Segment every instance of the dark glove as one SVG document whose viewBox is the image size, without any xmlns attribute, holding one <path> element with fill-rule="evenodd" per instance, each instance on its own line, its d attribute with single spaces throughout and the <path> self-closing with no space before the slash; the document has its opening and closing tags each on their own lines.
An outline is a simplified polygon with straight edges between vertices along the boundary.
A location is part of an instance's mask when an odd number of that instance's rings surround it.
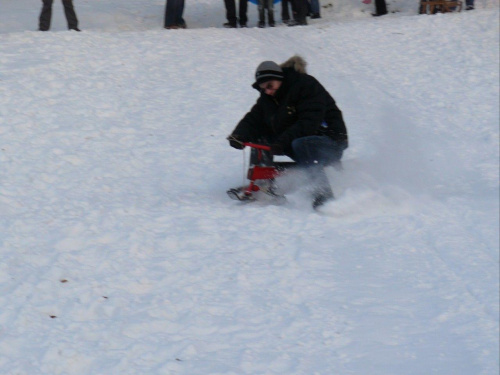
<svg viewBox="0 0 500 375">
<path fill-rule="evenodd" d="M 271 150 L 270 151 L 272 155 L 284 155 L 284 147 L 280 144 L 275 143 L 270 145 Z"/>
<path fill-rule="evenodd" d="M 227 137 L 227 139 L 229 142 L 230 146 L 236 149 L 242 150 L 245 147 L 243 143 L 245 142 L 237 135 L 231 135 Z"/>
</svg>

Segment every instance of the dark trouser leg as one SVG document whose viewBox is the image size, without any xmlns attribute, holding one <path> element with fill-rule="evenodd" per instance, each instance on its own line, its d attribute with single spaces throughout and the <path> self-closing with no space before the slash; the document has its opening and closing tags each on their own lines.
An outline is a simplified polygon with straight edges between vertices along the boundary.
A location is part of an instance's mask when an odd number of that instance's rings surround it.
<svg viewBox="0 0 500 375">
<path fill-rule="evenodd" d="M 310 136 L 296 139 L 292 142 L 293 158 L 306 172 L 310 180 L 312 193 L 314 201 L 320 200 L 322 205 L 325 201 L 333 198 L 333 193 L 323 167 L 339 162 L 342 156 L 345 147 L 339 144 L 326 136 Z"/>
<path fill-rule="evenodd" d="M 385 0 L 375 0 L 376 15 L 379 16 L 381 16 L 387 14 L 387 9 Z"/>
<path fill-rule="evenodd" d="M 178 0 L 177 2 L 178 4 L 176 12 L 176 22 L 178 26 L 185 27 L 186 25 L 186 23 L 184 19 L 183 18 L 183 14 L 184 10 L 185 2 L 184 0 Z"/>
<path fill-rule="evenodd" d="M 46 31 L 50 29 L 51 20 L 52 6 L 53 0 L 42 0 L 43 4 L 41 12 L 39 19 L 39 30 L 44 31 Z"/>
<path fill-rule="evenodd" d="M 165 11 L 164 23 L 164 27 L 167 28 L 174 26 L 182 27 L 185 26 L 185 22 L 182 17 L 184 9 L 184 0 L 167 0 Z"/>
<path fill-rule="evenodd" d="M 264 0 L 267 1 L 268 20 L 269 27 L 270 26 L 274 26 L 275 22 L 274 21 L 274 1 L 272 0 Z"/>
<path fill-rule="evenodd" d="M 78 29 L 78 22 L 77 18 L 73 5 L 72 0 L 62 0 L 62 1 L 64 8 L 66 19 L 67 19 L 68 29 L 73 30 Z"/>
<path fill-rule="evenodd" d="M 265 23 L 265 7 L 264 2 L 267 0 L 259 0 L 258 3 L 259 22 L 263 27 Z"/>
<path fill-rule="evenodd" d="M 288 21 L 290 20 L 289 9 L 289 4 L 290 0 L 282 0 L 281 9 L 281 15 L 282 21 Z"/>
<path fill-rule="evenodd" d="M 236 0 L 224 0 L 226 9 L 226 17 L 228 21 L 229 24 L 236 26 L 237 22 L 236 14 L 235 1 Z"/>
<path fill-rule="evenodd" d="M 313 15 L 314 16 L 320 16 L 320 7 L 319 0 L 311 0 L 310 4 L 311 12 Z"/>
<path fill-rule="evenodd" d="M 296 21 L 300 24 L 306 25 L 307 23 L 306 17 L 307 15 L 307 6 L 306 1 L 308 0 L 293 0 L 294 7 L 293 5 L 292 8 L 294 8 L 294 12 Z"/>
<path fill-rule="evenodd" d="M 184 0 L 167 0 L 167 11 L 168 15 L 165 17 L 167 26 L 172 26 L 185 27 L 186 25 L 185 21 L 183 18 L 183 14 L 184 10 L 185 2 Z"/>
<path fill-rule="evenodd" d="M 239 3 L 239 22 L 240 26 L 242 26 L 246 25 L 248 20 L 247 18 L 247 14 L 248 0 L 240 0 Z"/>
<path fill-rule="evenodd" d="M 297 1 L 295 0 L 290 0 L 290 3 L 292 11 L 292 17 L 295 21 L 297 13 L 296 4 Z"/>
<path fill-rule="evenodd" d="M 164 27 L 170 27 L 175 25 L 176 23 L 176 16 L 175 1 L 171 0 L 167 0 L 165 10 L 164 23 Z"/>
</svg>

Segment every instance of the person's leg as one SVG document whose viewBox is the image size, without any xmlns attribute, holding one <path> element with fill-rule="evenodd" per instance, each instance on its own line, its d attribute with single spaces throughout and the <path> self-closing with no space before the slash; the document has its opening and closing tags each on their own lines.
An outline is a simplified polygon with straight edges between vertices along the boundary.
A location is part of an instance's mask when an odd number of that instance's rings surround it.
<svg viewBox="0 0 500 375">
<path fill-rule="evenodd" d="M 50 28 L 51 21 L 52 7 L 53 0 L 42 0 L 43 4 L 41 12 L 39 19 L 39 30 L 42 31 L 48 31 Z"/>
<path fill-rule="evenodd" d="M 239 23 L 241 27 L 246 27 L 248 19 L 247 16 L 248 0 L 239 0 Z"/>
<path fill-rule="evenodd" d="M 166 28 L 176 28 L 176 15 L 175 0 L 167 0 L 165 9 L 164 26 Z"/>
<path fill-rule="evenodd" d="M 223 26 L 227 27 L 236 27 L 237 23 L 236 12 L 235 0 L 224 0 L 226 9 L 226 17 L 228 22 Z"/>
<path fill-rule="evenodd" d="M 261 28 L 265 27 L 265 1 L 267 0 L 258 0 L 258 8 L 259 20 L 258 27 Z"/>
<path fill-rule="evenodd" d="M 275 26 L 274 15 L 274 0 L 266 0 L 268 9 L 267 8 L 268 14 L 268 24 L 270 27 L 274 27 Z"/>
<path fill-rule="evenodd" d="M 72 0 L 62 0 L 63 5 L 66 18 L 68 27 L 68 29 L 72 30 L 76 30 L 79 31 L 78 28 L 78 21 L 73 5 Z"/>
<path fill-rule="evenodd" d="M 176 23 L 179 27 L 183 28 L 187 28 L 186 23 L 183 17 L 184 8 L 185 4 L 185 0 L 176 0 L 177 3 L 176 8 Z"/>
<path fill-rule="evenodd" d="M 307 25 L 307 19 L 306 21 L 307 11 L 307 5 L 306 0 L 292 0 L 292 7 L 294 14 L 294 18 L 295 22 L 290 24 L 291 26 L 300 25 Z"/>
<path fill-rule="evenodd" d="M 282 0 L 281 5 L 281 17 L 283 22 L 286 23 L 290 20 L 289 7 L 290 0 Z"/>
<path fill-rule="evenodd" d="M 339 162 L 342 156 L 344 147 L 326 136 L 310 136 L 296 139 L 292 142 L 293 158 L 306 172 L 310 180 L 313 199 L 313 207 L 316 208 L 334 197 L 332 190 L 324 169 L 325 166 L 331 165 Z"/>
<path fill-rule="evenodd" d="M 311 8 L 311 12 L 312 14 L 311 18 L 320 18 L 320 7 L 319 0 L 311 0 L 310 4 Z"/>
<path fill-rule="evenodd" d="M 297 0 L 290 0 L 290 2 L 292 13 L 292 19 L 295 20 L 296 20 L 297 16 L 297 9 L 296 4 L 297 6 Z"/>
<path fill-rule="evenodd" d="M 387 14 L 387 10 L 386 1 L 384 0 L 375 0 L 375 16 L 381 16 Z"/>
</svg>

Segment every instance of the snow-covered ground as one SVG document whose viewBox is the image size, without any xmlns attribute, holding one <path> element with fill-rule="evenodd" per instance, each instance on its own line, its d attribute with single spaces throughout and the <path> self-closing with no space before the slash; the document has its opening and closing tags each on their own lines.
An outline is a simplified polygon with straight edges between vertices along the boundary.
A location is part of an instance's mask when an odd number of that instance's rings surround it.
<svg viewBox="0 0 500 375">
<path fill-rule="evenodd" d="M 41 3 L 33 0 L 0 0 L 0 373 L 11 375 L 61 374 L 304 375 L 495 375 L 499 369 L 499 0 L 476 0 L 476 11 L 430 16 L 417 14 L 416 0 L 390 1 L 389 16 L 371 18 L 372 6 L 354 0 L 323 1 L 323 19 L 311 21 L 309 27 L 223 30 L 224 9 L 222 0 L 187 0 L 185 15 L 189 30 L 163 30 L 164 0 L 75 0 L 82 33 L 66 31 L 61 1 L 55 0 L 52 32 L 35 32 Z M 257 98 L 251 86 L 255 67 L 263 60 L 283 61 L 297 52 L 309 62 L 309 71 L 329 89 L 344 114 L 352 145 L 345 154 L 343 172 L 328 170 L 337 200 L 316 213 L 302 190 L 292 191 L 285 206 L 258 204 L 241 205 L 226 198 L 225 189 L 242 184 L 244 154 L 229 147 L 225 138 Z M 250 24 L 257 23 L 256 5 L 250 4 Z"/>
</svg>

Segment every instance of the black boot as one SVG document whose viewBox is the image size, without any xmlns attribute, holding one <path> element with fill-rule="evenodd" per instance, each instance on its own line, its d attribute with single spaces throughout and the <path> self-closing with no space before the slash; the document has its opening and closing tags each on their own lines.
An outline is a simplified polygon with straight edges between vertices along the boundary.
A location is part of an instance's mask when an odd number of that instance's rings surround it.
<svg viewBox="0 0 500 375">
<path fill-rule="evenodd" d="M 315 210 L 322 206 L 329 201 L 334 199 L 333 191 L 332 193 L 331 190 L 328 192 L 318 192 L 314 194 L 313 199 L 312 206 Z"/>
<path fill-rule="evenodd" d="M 312 195 L 313 199 L 312 206 L 315 210 L 330 200 L 334 199 L 334 195 L 327 177 L 325 172 L 322 166 L 314 166 L 316 167 L 311 167 L 307 170 L 309 174 L 312 185 Z"/>
</svg>

